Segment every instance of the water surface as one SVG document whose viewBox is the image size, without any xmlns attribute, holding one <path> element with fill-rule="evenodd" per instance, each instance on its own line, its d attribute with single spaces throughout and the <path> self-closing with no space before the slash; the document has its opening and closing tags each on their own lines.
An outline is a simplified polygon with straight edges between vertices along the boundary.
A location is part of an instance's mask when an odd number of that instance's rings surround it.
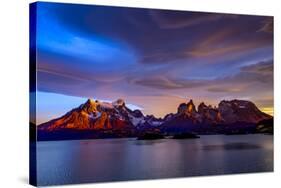
<svg viewBox="0 0 281 188">
<path fill-rule="evenodd" d="M 110 139 L 88 140 L 62 141 L 57 141 L 39 142 L 37 146 L 37 161 L 38 185 L 47 185 L 81 183 L 130 180 L 181 177 L 208 175 L 215 175 L 235 173 L 240 173 L 263 172 L 273 171 L 273 135 L 257 135 L 219 135 L 203 136 L 199 139 L 192 139 L 180 140 L 168 139 L 149 141 L 136 140 L 135 138 Z"/>
</svg>

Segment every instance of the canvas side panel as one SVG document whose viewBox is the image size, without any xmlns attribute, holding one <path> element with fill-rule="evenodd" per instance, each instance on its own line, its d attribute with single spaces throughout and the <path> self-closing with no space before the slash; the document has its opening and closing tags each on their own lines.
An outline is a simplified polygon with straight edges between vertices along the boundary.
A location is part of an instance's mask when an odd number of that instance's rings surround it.
<svg viewBox="0 0 281 188">
<path fill-rule="evenodd" d="M 36 78 L 36 28 L 37 4 L 33 3 L 29 5 L 29 40 L 29 62 L 30 60 L 29 67 L 29 114 L 29 167 L 29 183 L 32 185 L 36 186 L 37 184 L 37 162 L 36 147 L 37 143 L 36 128 Z"/>
</svg>

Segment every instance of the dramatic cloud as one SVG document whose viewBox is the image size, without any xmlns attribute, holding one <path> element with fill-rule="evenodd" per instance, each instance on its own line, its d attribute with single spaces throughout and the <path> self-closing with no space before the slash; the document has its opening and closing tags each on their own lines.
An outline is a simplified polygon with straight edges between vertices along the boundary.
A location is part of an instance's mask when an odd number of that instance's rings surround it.
<svg viewBox="0 0 281 188">
<path fill-rule="evenodd" d="M 237 18 L 237 15 L 218 14 L 210 13 L 191 12 L 188 14 L 184 11 L 173 11 L 173 12 L 165 10 L 150 10 L 149 13 L 154 21 L 157 23 L 160 28 L 165 29 L 176 29 L 193 26 L 200 24 L 203 24 L 207 22 L 215 22 L 220 20 L 221 19 L 230 19 Z"/>
<path fill-rule="evenodd" d="M 192 98 L 197 103 L 202 101 L 214 105 L 223 99 L 231 99 L 236 98 L 254 101 L 261 110 L 273 113 L 273 18 L 266 16 L 239 15 L 177 11 L 158 10 L 97 6 L 59 4 L 37 3 L 37 28 L 37 89 L 44 94 L 44 98 L 59 106 L 61 101 L 74 101 L 71 106 L 76 106 L 82 99 L 91 98 L 109 101 L 124 98 L 127 104 L 138 106 L 147 114 L 153 114 L 159 117 L 171 112 L 175 112 L 178 104 Z M 45 116 L 43 112 L 39 115 L 42 121 L 47 120 L 51 116 Z M 57 108 L 62 110 L 56 113 L 63 115 L 65 108 Z M 45 112 L 53 109 L 47 108 Z M 66 97 L 79 97 L 79 100 L 75 98 Z"/>
</svg>

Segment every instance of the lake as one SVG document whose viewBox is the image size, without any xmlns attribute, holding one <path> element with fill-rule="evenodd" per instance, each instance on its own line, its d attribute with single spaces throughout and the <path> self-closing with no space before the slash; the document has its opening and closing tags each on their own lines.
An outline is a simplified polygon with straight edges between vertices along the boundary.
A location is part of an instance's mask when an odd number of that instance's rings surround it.
<svg viewBox="0 0 281 188">
<path fill-rule="evenodd" d="M 229 174 L 236 173 L 269 172 L 273 171 L 273 135 L 268 135 L 256 134 L 254 135 L 214 135 L 202 136 L 198 139 L 194 139 L 176 140 L 172 139 L 154 140 L 137 140 L 134 138 L 110 139 L 86 140 L 38 142 L 37 149 L 37 161 L 38 185 L 47 185 L 70 184 L 96 182 L 117 181 L 128 180 L 145 179 L 166 178 Z"/>
</svg>

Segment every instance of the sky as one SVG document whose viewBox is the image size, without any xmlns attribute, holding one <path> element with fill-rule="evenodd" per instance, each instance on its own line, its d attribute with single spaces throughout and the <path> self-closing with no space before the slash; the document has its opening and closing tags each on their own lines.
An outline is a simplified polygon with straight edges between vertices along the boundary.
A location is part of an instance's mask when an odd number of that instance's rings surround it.
<svg viewBox="0 0 281 188">
<path fill-rule="evenodd" d="M 242 15 L 179 11 L 148 9 L 70 4 L 44 3 L 37 3 L 36 41 L 37 69 L 37 125 L 60 116 L 83 103 L 89 98 L 105 101 L 114 101 L 121 98 L 133 109 L 140 109 L 146 114 L 152 114 L 158 117 L 162 117 L 168 113 L 176 112 L 178 105 L 191 99 L 198 105 L 202 101 L 208 104 L 216 105 L 222 100 L 241 99 L 253 101 L 262 111 L 273 115 L 273 17 L 265 16 Z"/>
</svg>

